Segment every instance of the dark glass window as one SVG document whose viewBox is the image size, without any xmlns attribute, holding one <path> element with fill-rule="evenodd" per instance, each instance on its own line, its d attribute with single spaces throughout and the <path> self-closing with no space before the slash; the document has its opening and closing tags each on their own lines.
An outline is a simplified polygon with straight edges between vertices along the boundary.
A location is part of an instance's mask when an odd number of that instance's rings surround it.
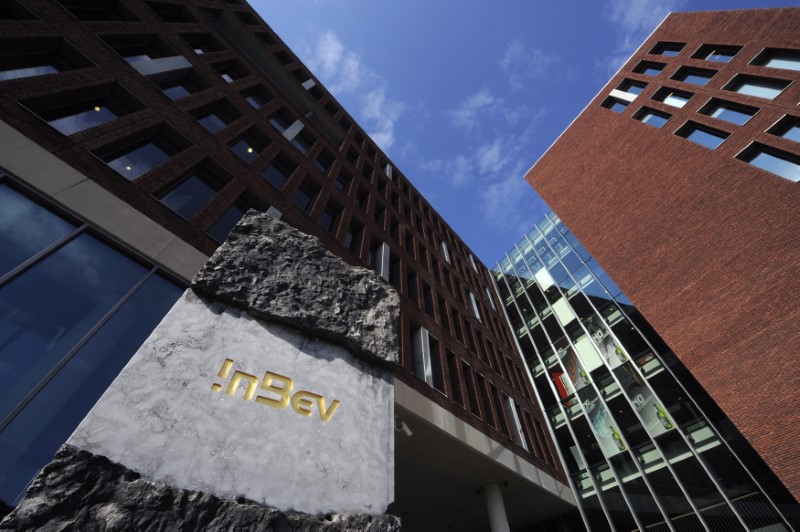
<svg viewBox="0 0 800 532">
<path fill-rule="evenodd" d="M 52 213 L 6 185 L 0 185 L 0 276 L 4 275 L 10 271 L 57 241 L 74 231 L 76 225 Z"/>
<path fill-rule="evenodd" d="M 609 97 L 603 102 L 602 106 L 615 112 L 620 113 L 624 111 L 629 104 L 627 101 L 619 99 L 613 97 Z"/>
<path fill-rule="evenodd" d="M 96 21 L 136 21 L 138 20 L 130 11 L 123 2 L 116 0 L 57 0 L 60 4 L 79 20 Z"/>
<path fill-rule="evenodd" d="M 208 83 L 193 70 L 190 70 L 180 77 L 164 79 L 159 79 L 156 83 L 163 93 L 171 99 L 176 100 L 180 99 L 200 91 L 208 87 Z"/>
<path fill-rule="evenodd" d="M 722 62 L 730 62 L 738 53 L 741 49 L 741 46 L 717 45 L 702 45 L 692 57 L 709 61 Z"/>
<path fill-rule="evenodd" d="M 236 62 L 225 62 L 213 65 L 213 66 L 222 79 L 229 83 L 231 83 L 246 76 L 247 74 Z"/>
<path fill-rule="evenodd" d="M 308 212 L 313 202 L 313 201 L 320 189 L 316 184 L 310 181 L 306 180 L 298 187 L 292 195 L 292 201 L 303 211 Z"/>
<path fill-rule="evenodd" d="M 171 3 L 151 1 L 146 1 L 145 4 L 165 22 L 171 23 L 182 22 L 195 22 L 195 20 L 187 8 L 180 3 Z"/>
<path fill-rule="evenodd" d="M 285 131 L 295 120 L 290 116 L 282 109 L 272 115 L 268 119 L 269 123 L 277 130 L 281 132 Z"/>
<path fill-rule="evenodd" d="M 671 115 L 648 108 L 643 108 L 633 117 L 642 122 L 657 128 L 661 128 L 669 119 Z"/>
<path fill-rule="evenodd" d="M 164 127 L 160 133 L 145 140 L 139 141 L 124 148 L 101 157 L 106 163 L 110 167 L 128 180 L 133 180 L 148 172 L 157 166 L 163 163 L 184 149 L 188 143 L 168 128 Z"/>
<path fill-rule="evenodd" d="M 314 161 L 314 165 L 322 174 L 326 174 L 332 165 L 334 159 L 332 155 L 323 149 Z M 340 190 L 344 190 L 342 187 Z"/>
<path fill-rule="evenodd" d="M 335 233 L 336 224 L 342 209 L 338 204 L 329 202 L 322 214 L 320 218 L 320 224 L 323 228 L 332 233 Z"/>
<path fill-rule="evenodd" d="M 774 126 L 767 131 L 774 135 L 776 135 L 795 142 L 800 142 L 800 118 L 789 116 L 785 116 Z"/>
<path fill-rule="evenodd" d="M 363 225 L 353 218 L 350 222 L 348 229 L 345 235 L 344 245 L 351 251 L 355 253 L 359 252 L 360 248 Z"/>
<path fill-rule="evenodd" d="M 681 108 L 686 105 L 693 95 L 692 93 L 682 91 L 678 91 L 667 87 L 663 87 L 654 94 L 653 99 L 675 107 Z"/>
<path fill-rule="evenodd" d="M 651 54 L 660 55 L 668 57 L 672 57 L 678 55 L 685 45 L 684 43 L 664 42 L 658 42 L 650 52 Z"/>
<path fill-rule="evenodd" d="M 297 167 L 297 164 L 290 158 L 284 154 L 280 154 L 260 173 L 266 180 L 277 189 L 281 189 Z"/>
<path fill-rule="evenodd" d="M 5 39 L 0 39 L 0 81 L 20 78 L 37 76 L 75 69 L 95 66 L 74 48 L 64 40 L 49 38 L 25 39 Z"/>
<path fill-rule="evenodd" d="M 337 178 L 336 177 L 335 185 L 338 189 L 346 193 L 353 176 L 348 171 L 342 170 Z"/>
<path fill-rule="evenodd" d="M 716 71 L 712 70 L 682 67 L 670 78 L 672 79 L 686 83 L 703 86 L 707 84 L 710 79 L 716 74 Z"/>
<path fill-rule="evenodd" d="M 238 139 L 232 142 L 228 147 L 244 161 L 251 164 L 269 144 L 268 138 L 256 128 L 252 128 Z"/>
<path fill-rule="evenodd" d="M 661 73 L 661 72 L 666 65 L 664 63 L 660 63 L 645 61 L 641 61 L 633 70 L 633 72 L 650 76 L 656 76 Z"/>
<path fill-rule="evenodd" d="M 188 219 L 202 207 L 224 186 L 228 179 L 222 178 L 220 172 L 205 168 L 201 168 L 196 172 L 182 181 L 176 186 L 159 196 L 160 201 L 183 218 Z"/>
<path fill-rule="evenodd" d="M 771 68 L 800 71 L 800 50 L 768 48 L 755 59 L 751 64 Z"/>
<path fill-rule="evenodd" d="M 749 121 L 749 119 L 757 113 L 758 109 L 756 108 L 714 99 L 699 112 L 712 117 L 739 125 L 743 125 Z"/>
<path fill-rule="evenodd" d="M 241 219 L 248 210 L 253 209 L 264 213 L 269 207 L 257 197 L 247 190 L 234 204 L 230 206 L 214 224 L 208 229 L 208 234 L 217 241 L 221 243 L 227 238 L 233 228 Z"/>
<path fill-rule="evenodd" d="M 266 90 L 260 87 L 256 87 L 241 94 L 245 99 L 254 109 L 258 109 L 267 104 L 272 98 Z"/>
<path fill-rule="evenodd" d="M 106 35 L 101 39 L 123 58 L 130 63 L 174 56 L 177 55 L 173 49 L 162 40 L 153 34 L 120 34 L 116 35 Z"/>
<path fill-rule="evenodd" d="M 725 86 L 725 89 L 742 94 L 772 100 L 779 96 L 790 83 L 790 81 L 742 75 L 737 75 L 729 84 Z"/>
<path fill-rule="evenodd" d="M 209 34 L 201 33 L 195 33 L 191 34 L 181 34 L 181 36 L 188 45 L 193 49 L 196 54 L 201 55 L 203 54 L 221 50 L 222 48 Z"/>
<path fill-rule="evenodd" d="M 209 131 L 213 133 L 222 129 L 242 116 L 240 112 L 232 105 L 228 101 L 223 101 L 213 106 L 211 109 L 206 108 L 193 112 L 196 119 Z"/>
<path fill-rule="evenodd" d="M 716 149 L 730 134 L 702 126 L 693 122 L 689 122 L 679 130 L 676 134 L 701 145 L 711 149 Z"/>
<path fill-rule="evenodd" d="M 746 149 L 739 157 L 743 160 L 757 167 L 792 181 L 796 182 L 800 181 L 800 158 L 793 154 L 764 145 L 756 143 Z"/>
<path fill-rule="evenodd" d="M 626 79 L 618 86 L 618 90 L 629 93 L 637 95 L 642 93 L 647 86 L 647 84 L 645 83 Z"/>
<path fill-rule="evenodd" d="M 0 19 L 13 20 L 35 20 L 37 17 L 26 8 L 20 4 L 19 0 L 4 0 L 0 5 Z"/>
<path fill-rule="evenodd" d="M 309 151 L 311 147 L 314 143 L 314 139 L 309 135 L 303 131 L 301 131 L 292 139 L 292 143 L 301 153 L 305 155 Z"/>
</svg>

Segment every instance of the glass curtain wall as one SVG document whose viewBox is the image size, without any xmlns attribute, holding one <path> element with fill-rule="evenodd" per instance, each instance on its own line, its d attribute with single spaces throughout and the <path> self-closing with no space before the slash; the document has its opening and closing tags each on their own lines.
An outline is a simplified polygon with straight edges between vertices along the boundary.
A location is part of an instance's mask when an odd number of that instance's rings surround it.
<svg viewBox="0 0 800 532">
<path fill-rule="evenodd" d="M 508 318 L 526 362 L 586 524 L 590 530 L 767 530 L 776 531 L 796 528 L 797 504 L 622 292 L 552 211 L 506 254 L 492 272 Z"/>
<path fill-rule="evenodd" d="M 183 289 L 157 268 L 123 251 L 88 225 L 66 214 L 45 206 L 35 197 L 0 173 L 0 509 L 14 507 L 37 472 L 49 461 L 126 363 L 182 293 Z"/>
</svg>

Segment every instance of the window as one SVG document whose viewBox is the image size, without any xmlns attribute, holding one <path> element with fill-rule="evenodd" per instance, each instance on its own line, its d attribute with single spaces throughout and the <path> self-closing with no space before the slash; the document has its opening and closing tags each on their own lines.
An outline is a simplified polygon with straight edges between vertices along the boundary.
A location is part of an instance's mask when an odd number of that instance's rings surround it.
<svg viewBox="0 0 800 532">
<path fill-rule="evenodd" d="M 634 118 L 640 121 L 656 128 L 661 128 L 669 119 L 671 115 L 662 112 L 647 108 L 643 108 L 637 112 Z"/>
<path fill-rule="evenodd" d="M 703 69 L 682 67 L 670 78 L 672 79 L 686 83 L 703 86 L 707 84 L 710 79 L 716 74 L 716 71 Z"/>
<path fill-rule="evenodd" d="M 212 38 L 210 34 L 204 33 L 192 33 L 188 34 L 182 34 L 180 35 L 183 39 L 193 50 L 196 54 L 200 55 L 222 50 L 222 46 Z"/>
<path fill-rule="evenodd" d="M 269 123 L 277 130 L 282 133 L 294 122 L 294 118 L 290 116 L 287 112 L 281 109 L 273 114 L 268 118 Z"/>
<path fill-rule="evenodd" d="M 348 172 L 346 170 L 342 170 L 337 177 L 335 183 L 336 188 L 337 188 L 343 192 L 346 193 L 353 176 Z"/>
<path fill-rule="evenodd" d="M 253 209 L 263 213 L 270 207 L 248 190 L 243 193 L 238 200 L 225 211 L 222 215 L 208 230 L 208 234 L 218 242 L 222 244 L 235 226 L 241 219 L 248 210 Z"/>
<path fill-rule="evenodd" d="M 628 101 L 623 100 L 613 97 L 609 97 L 602 103 L 602 107 L 609 109 L 615 112 L 619 113 L 623 112 L 628 105 L 630 105 Z"/>
<path fill-rule="evenodd" d="M 228 125 L 242 116 L 240 112 L 235 107 L 225 100 L 215 103 L 211 108 L 206 107 L 192 112 L 197 121 L 209 131 L 214 133 L 224 128 Z"/>
<path fill-rule="evenodd" d="M 55 95 L 28 100 L 22 103 L 27 107 L 54 128 L 65 135 L 70 135 L 111 121 L 144 108 L 143 104 L 131 95 L 127 90 L 116 84 L 107 84 L 96 87 L 85 87 L 81 89 Z"/>
<path fill-rule="evenodd" d="M 133 63 L 168 57 L 172 57 L 177 55 L 174 50 L 154 34 L 127 34 L 125 35 L 110 35 L 102 36 L 101 39 L 126 61 L 129 63 Z"/>
<path fill-rule="evenodd" d="M 253 127 L 247 131 L 241 137 L 229 144 L 229 148 L 246 163 L 252 163 L 269 144 L 268 138 L 257 128 Z"/>
<path fill-rule="evenodd" d="M 786 116 L 767 131 L 770 133 L 785 138 L 792 141 L 800 143 L 800 118 L 792 116 Z"/>
<path fill-rule="evenodd" d="M 440 249 L 443 256 L 447 263 L 450 264 L 451 262 L 449 251 L 448 247 L 446 242 L 442 241 L 440 244 Z"/>
<path fill-rule="evenodd" d="M 653 97 L 654 100 L 676 107 L 680 108 L 684 107 L 694 94 L 688 92 L 671 89 L 667 87 L 663 87 L 657 91 Z"/>
<path fill-rule="evenodd" d="M 716 149 L 730 134 L 717 130 L 689 121 L 686 125 L 679 129 L 676 134 L 703 146 L 712 149 Z"/>
<path fill-rule="evenodd" d="M 741 50 L 742 46 L 718 45 L 702 45 L 692 57 L 709 61 L 722 62 L 730 62 L 738 53 Z"/>
<path fill-rule="evenodd" d="M 193 69 L 172 71 L 167 75 L 152 76 L 151 78 L 167 97 L 173 100 L 177 100 L 198 92 L 208 87 L 208 83 L 198 74 Z"/>
<path fill-rule="evenodd" d="M 316 140 L 303 129 L 290 142 L 304 155 L 306 155 Z"/>
<path fill-rule="evenodd" d="M 328 171 L 333 164 L 334 158 L 327 150 L 322 150 L 314 161 L 314 165 L 324 176 Z M 340 188 L 340 190 L 344 190 L 344 188 Z M 337 186 L 338 189 L 338 183 Z"/>
<path fill-rule="evenodd" d="M 159 201 L 185 219 L 189 219 L 215 195 L 231 178 L 214 163 L 208 162 L 177 185 L 158 196 Z"/>
<path fill-rule="evenodd" d="M 242 95 L 251 107 L 255 109 L 259 109 L 270 101 L 271 101 L 272 97 L 265 89 L 260 86 L 242 93 Z"/>
<path fill-rule="evenodd" d="M 195 20 L 187 8 L 180 3 L 171 3 L 151 1 L 146 1 L 145 4 L 160 18 L 165 22 L 171 23 L 184 22 L 195 22 Z"/>
<path fill-rule="evenodd" d="M 360 250 L 361 238 L 363 229 L 363 225 L 355 219 L 351 219 L 345 237 L 344 244 L 346 248 L 355 253 L 358 254 Z"/>
<path fill-rule="evenodd" d="M 703 114 L 739 125 L 743 125 L 749 121 L 749 119 L 757 113 L 758 109 L 756 108 L 716 99 L 713 99 L 699 111 Z"/>
<path fill-rule="evenodd" d="M 235 62 L 231 61 L 214 64 L 212 66 L 224 81 L 231 83 L 248 75 L 248 73 L 242 69 L 242 67 Z"/>
<path fill-rule="evenodd" d="M 43 38 L 24 39 L 0 39 L 0 81 L 50 74 L 75 69 L 95 66 L 67 42 L 63 39 Z"/>
<path fill-rule="evenodd" d="M 661 72 L 666 65 L 664 63 L 660 63 L 645 61 L 641 61 L 633 70 L 633 72 L 645 75 L 652 76 L 656 76 L 661 73 Z"/>
<path fill-rule="evenodd" d="M 754 143 L 740 154 L 738 158 L 757 167 L 794 182 L 800 182 L 800 158 L 793 154 L 764 145 L 758 143 Z"/>
<path fill-rule="evenodd" d="M 4 0 L 0 5 L 0 19 L 13 20 L 36 20 L 37 18 L 28 9 L 21 5 L 18 0 Z"/>
<path fill-rule="evenodd" d="M 116 0 L 57 0 L 60 4 L 72 14 L 76 18 L 80 20 L 91 21 L 139 21 L 130 11 L 123 2 Z"/>
<path fill-rule="evenodd" d="M 261 173 L 261 174 L 271 185 L 280 190 L 298 166 L 291 158 L 280 152 L 270 163 Z"/>
<path fill-rule="evenodd" d="M 790 83 L 789 81 L 776 79 L 742 75 L 737 75 L 724 89 L 741 94 L 772 100 L 776 98 Z"/>
<path fill-rule="evenodd" d="M 666 42 L 658 42 L 653 48 L 650 52 L 650 54 L 666 56 L 667 57 L 673 57 L 678 55 L 685 45 L 684 43 Z"/>
<path fill-rule="evenodd" d="M 753 60 L 751 64 L 771 68 L 800 71 L 800 50 L 782 49 L 774 49 L 768 48 Z"/>
<path fill-rule="evenodd" d="M 189 143 L 169 126 L 163 126 L 157 134 L 145 139 L 134 142 L 120 149 L 98 155 L 112 169 L 130 181 L 135 179 L 155 168 L 190 145 Z"/>
<path fill-rule="evenodd" d="M 626 79 L 619 85 L 618 90 L 632 94 L 637 95 L 642 93 L 647 86 L 647 84 L 645 83 Z"/>
<path fill-rule="evenodd" d="M 336 232 L 336 223 L 342 210 L 342 207 L 334 202 L 329 202 L 327 205 L 320 218 L 320 225 L 329 232 L 334 233 Z"/>
<path fill-rule="evenodd" d="M 313 201 L 320 189 L 318 185 L 312 181 L 308 180 L 304 180 L 301 184 L 294 192 L 292 195 L 292 202 L 299 207 L 302 211 L 307 212 L 309 211 L 313 203 Z"/>
</svg>

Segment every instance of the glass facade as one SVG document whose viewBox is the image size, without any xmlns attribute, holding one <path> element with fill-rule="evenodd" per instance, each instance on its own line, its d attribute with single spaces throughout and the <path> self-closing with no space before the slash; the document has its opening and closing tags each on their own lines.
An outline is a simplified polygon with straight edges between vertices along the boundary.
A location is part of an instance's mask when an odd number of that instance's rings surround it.
<svg viewBox="0 0 800 532">
<path fill-rule="evenodd" d="M 587 527 L 592 530 L 788 530 L 797 525 L 797 504 L 628 299 L 554 213 L 550 213 L 495 266 L 492 273 L 512 329 L 518 341 Z"/>
<path fill-rule="evenodd" d="M 90 226 L 45 206 L 0 174 L 0 505 L 14 506 L 40 468 L 46 465 L 118 373 L 182 293 L 182 289 L 155 266 L 132 257 L 94 231 Z"/>
</svg>

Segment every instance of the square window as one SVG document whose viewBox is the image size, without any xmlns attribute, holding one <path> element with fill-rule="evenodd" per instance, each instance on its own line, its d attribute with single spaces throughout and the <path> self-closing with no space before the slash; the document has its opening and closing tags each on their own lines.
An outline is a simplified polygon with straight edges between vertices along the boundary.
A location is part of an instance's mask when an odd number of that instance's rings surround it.
<svg viewBox="0 0 800 532">
<path fill-rule="evenodd" d="M 228 83 L 231 83 L 248 75 L 236 62 L 227 62 L 219 63 L 212 65 L 213 67 L 224 81 Z"/>
<path fill-rule="evenodd" d="M 145 139 L 136 141 L 122 148 L 100 155 L 101 159 L 112 169 L 128 180 L 131 181 L 150 171 L 166 161 L 187 147 L 189 143 L 170 127 L 164 125 L 158 133 Z"/>
<path fill-rule="evenodd" d="M 248 190 L 244 192 L 236 202 L 228 208 L 216 222 L 211 226 L 207 232 L 212 238 L 221 243 L 227 238 L 233 228 L 241 219 L 248 210 L 253 209 L 264 213 L 269 207 L 267 204 Z"/>
<path fill-rule="evenodd" d="M 313 181 L 306 180 L 296 189 L 292 195 L 292 202 L 299 207 L 302 211 L 307 212 L 309 211 L 313 203 L 313 201 L 320 189 L 319 186 L 312 182 Z"/>
<path fill-rule="evenodd" d="M 647 86 L 647 84 L 642 82 L 635 81 L 626 79 L 618 86 L 618 90 L 631 94 L 638 95 L 642 93 Z"/>
<path fill-rule="evenodd" d="M 242 93 L 242 95 L 251 107 L 258 110 L 272 100 L 272 96 L 262 87 L 258 86 L 258 87 L 251 89 Z"/>
<path fill-rule="evenodd" d="M 242 116 L 240 112 L 232 105 L 226 101 L 219 102 L 211 108 L 205 108 L 192 112 L 193 115 L 198 121 L 202 125 L 209 131 L 214 133 L 222 129 Z"/>
<path fill-rule="evenodd" d="M 672 76 L 672 79 L 686 83 L 703 86 L 707 84 L 710 79 L 716 74 L 716 71 L 703 69 L 682 67 Z"/>
<path fill-rule="evenodd" d="M 669 119 L 671 115 L 651 109 L 645 107 L 638 111 L 634 117 L 635 118 L 640 121 L 656 128 L 661 128 Z"/>
<path fill-rule="evenodd" d="M 742 75 L 737 75 L 728 85 L 723 88 L 741 94 L 772 100 L 779 96 L 782 92 L 790 83 L 789 81 L 776 79 Z"/>
<path fill-rule="evenodd" d="M 728 133 L 703 126 L 693 122 L 689 122 L 677 131 L 676 134 L 703 146 L 712 149 L 716 149 L 729 135 Z"/>
<path fill-rule="evenodd" d="M 647 61 L 641 61 L 633 70 L 633 72 L 645 75 L 652 76 L 656 76 L 661 73 L 661 72 L 666 65 L 662 63 L 651 62 Z"/>
<path fill-rule="evenodd" d="M 627 101 L 612 97 L 609 97 L 603 102 L 602 107 L 606 108 L 618 113 L 622 113 L 629 104 Z"/>
<path fill-rule="evenodd" d="M 280 190 L 298 166 L 291 158 L 281 153 L 260 173 L 271 185 Z"/>
<path fill-rule="evenodd" d="M 709 61 L 722 62 L 730 62 L 738 53 L 741 50 L 742 46 L 720 45 L 702 45 L 692 57 Z"/>
<path fill-rule="evenodd" d="M 207 162 L 206 167 L 201 167 L 191 175 L 172 188 L 158 196 L 159 201 L 185 219 L 189 219 L 203 207 L 230 180 L 230 176 L 225 175 L 217 166 Z"/>
<path fill-rule="evenodd" d="M 149 77 L 164 94 L 172 100 L 178 100 L 208 88 L 208 83 L 193 69 L 177 70 L 155 75 Z"/>
<path fill-rule="evenodd" d="M 800 118 L 792 116 L 785 116 L 776 124 L 768 130 L 769 133 L 796 142 L 800 143 Z"/>
<path fill-rule="evenodd" d="M 209 34 L 205 33 L 190 33 L 180 35 L 183 39 L 192 49 L 196 54 L 200 55 L 222 50 L 222 46 Z"/>
<path fill-rule="evenodd" d="M 104 85 L 96 87 L 84 87 L 79 90 L 28 100 L 22 103 L 50 125 L 64 135 L 70 135 L 115 120 L 120 117 L 143 109 L 144 105 L 119 85 Z"/>
<path fill-rule="evenodd" d="M 740 154 L 738 158 L 757 167 L 794 182 L 800 181 L 800 158 L 793 154 L 764 145 L 758 143 L 754 143 Z"/>
<path fill-rule="evenodd" d="M 23 39 L 0 39 L 0 81 L 45 75 L 75 69 L 95 66 L 65 40 L 56 38 L 25 38 Z"/>
<path fill-rule="evenodd" d="M 670 57 L 677 56 L 684 47 L 686 43 L 666 42 L 658 42 L 653 48 L 650 52 L 650 54 L 659 55 Z"/>
<path fill-rule="evenodd" d="M 713 99 L 699 111 L 703 114 L 739 125 L 744 125 L 758 112 L 757 108 L 751 107 L 716 99 Z"/>
<path fill-rule="evenodd" d="M 287 113 L 284 109 L 281 109 L 269 116 L 268 120 L 271 125 L 278 131 L 282 133 L 294 122 L 294 118 Z"/>
<path fill-rule="evenodd" d="M 243 135 L 229 144 L 229 148 L 246 163 L 252 163 L 269 144 L 269 139 L 260 131 L 255 127 L 250 129 Z"/>
<path fill-rule="evenodd" d="M 306 155 L 313 145 L 316 140 L 308 134 L 302 129 L 290 142 L 304 155 Z"/>
<path fill-rule="evenodd" d="M 694 94 L 688 92 L 675 90 L 667 87 L 663 87 L 657 91 L 653 97 L 653 99 L 674 107 L 682 108 L 686 105 L 693 95 Z"/>
<path fill-rule="evenodd" d="M 800 50 L 768 48 L 756 57 L 751 64 L 771 68 L 800 71 Z"/>
</svg>

